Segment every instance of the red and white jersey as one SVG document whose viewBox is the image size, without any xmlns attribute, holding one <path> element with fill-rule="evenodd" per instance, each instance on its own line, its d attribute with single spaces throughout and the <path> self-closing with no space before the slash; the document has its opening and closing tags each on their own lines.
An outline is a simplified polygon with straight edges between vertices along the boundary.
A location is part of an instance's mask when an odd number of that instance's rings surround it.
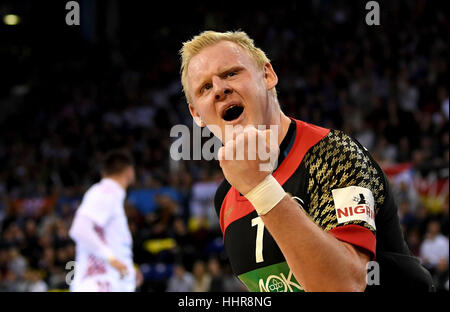
<svg viewBox="0 0 450 312">
<path fill-rule="evenodd" d="M 75 215 L 75 218 L 87 217 L 95 223 L 95 232 L 117 259 L 127 265 L 129 274 L 134 278 L 133 256 L 132 249 L 132 238 L 124 209 L 124 202 L 126 194 L 125 190 L 115 181 L 108 178 L 104 178 L 98 183 L 91 186 L 84 196 L 82 202 Z M 120 280 L 119 273 L 109 265 L 105 258 L 105 254 L 97 250 L 93 250 L 92 246 L 81 239 L 75 240 L 76 246 L 76 262 L 74 279 L 71 286 L 71 290 L 78 285 L 83 284 L 87 279 L 110 276 L 115 280 Z M 114 287 L 112 291 L 119 290 Z"/>
</svg>

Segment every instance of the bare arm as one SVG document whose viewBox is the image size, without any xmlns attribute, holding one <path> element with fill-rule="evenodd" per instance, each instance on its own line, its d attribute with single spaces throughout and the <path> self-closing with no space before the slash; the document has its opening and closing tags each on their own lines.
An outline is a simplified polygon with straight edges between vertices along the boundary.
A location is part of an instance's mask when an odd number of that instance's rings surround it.
<svg viewBox="0 0 450 312">
<path fill-rule="evenodd" d="M 351 245 L 338 240 L 318 227 L 290 196 L 286 195 L 274 208 L 261 218 L 270 233 L 277 243 L 286 259 L 288 264 L 296 278 L 307 291 L 364 291 L 366 284 L 366 264 L 369 260 L 369 255 L 356 249 Z"/>
</svg>

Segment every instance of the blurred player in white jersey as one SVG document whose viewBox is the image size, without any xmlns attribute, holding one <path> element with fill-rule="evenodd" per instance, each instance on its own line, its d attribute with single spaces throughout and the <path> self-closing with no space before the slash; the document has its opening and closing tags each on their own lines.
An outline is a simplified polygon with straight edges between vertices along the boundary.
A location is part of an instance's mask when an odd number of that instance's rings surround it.
<svg viewBox="0 0 450 312">
<path fill-rule="evenodd" d="M 102 173 L 102 180 L 90 187 L 84 196 L 81 204 L 76 213 L 69 234 L 76 244 L 76 261 L 74 278 L 70 286 L 70 291 L 93 292 L 105 291 L 118 292 L 130 292 L 136 289 L 136 277 L 139 272 L 135 271 L 133 263 L 132 242 L 132 237 L 129 230 L 127 219 L 124 209 L 124 202 L 126 195 L 126 190 L 135 180 L 135 172 L 132 158 L 128 153 L 121 151 L 111 151 L 105 156 Z"/>
</svg>

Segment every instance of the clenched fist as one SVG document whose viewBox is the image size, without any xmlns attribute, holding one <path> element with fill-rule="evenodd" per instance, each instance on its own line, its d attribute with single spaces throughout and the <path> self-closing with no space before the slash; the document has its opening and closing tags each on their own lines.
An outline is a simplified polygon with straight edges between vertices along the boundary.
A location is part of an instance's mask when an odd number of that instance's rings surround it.
<svg viewBox="0 0 450 312">
<path fill-rule="evenodd" d="M 256 186 L 263 181 L 266 176 L 272 173 L 277 162 L 279 151 L 277 131 L 273 129 L 263 130 L 259 130 L 252 126 L 248 126 L 243 130 L 241 128 L 234 131 L 232 138 L 227 141 L 218 151 L 218 158 L 224 175 L 228 182 L 238 190 L 241 194 L 245 195 Z"/>
</svg>

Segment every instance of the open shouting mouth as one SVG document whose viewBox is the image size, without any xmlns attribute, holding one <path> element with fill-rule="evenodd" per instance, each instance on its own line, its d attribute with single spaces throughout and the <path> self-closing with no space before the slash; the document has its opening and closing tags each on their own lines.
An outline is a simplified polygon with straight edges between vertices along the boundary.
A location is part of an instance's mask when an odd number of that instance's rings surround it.
<svg viewBox="0 0 450 312">
<path fill-rule="evenodd" d="M 244 107 L 239 105 L 231 105 L 222 112 L 222 119 L 228 122 L 235 120 L 241 116 L 244 110 Z"/>
</svg>

